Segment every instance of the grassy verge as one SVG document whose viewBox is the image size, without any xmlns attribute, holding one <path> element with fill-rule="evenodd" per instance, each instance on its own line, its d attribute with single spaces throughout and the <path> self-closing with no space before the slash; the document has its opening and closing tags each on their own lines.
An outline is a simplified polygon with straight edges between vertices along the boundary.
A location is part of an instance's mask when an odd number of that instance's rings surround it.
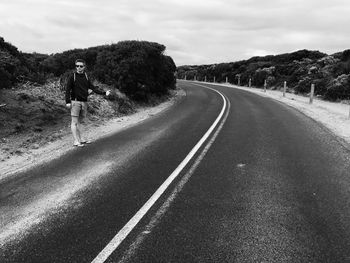
<svg viewBox="0 0 350 263">
<path fill-rule="evenodd" d="M 52 80 L 44 85 L 39 86 L 29 83 L 24 84 L 11 90 L 0 90 L 0 105 L 5 105 L 0 108 L 0 164 L 13 157 L 24 155 L 47 144 L 58 140 L 70 133 L 70 110 L 65 107 L 65 96 L 64 91 L 60 90 L 59 80 Z M 89 96 L 89 105 L 88 109 L 89 113 L 85 125 L 99 126 L 111 119 L 128 115 L 135 112 L 139 107 L 154 106 L 169 99 L 171 95 L 160 97 L 151 97 L 147 104 L 138 104 L 130 100 L 123 94 L 109 86 L 97 83 L 101 87 L 106 90 L 111 89 L 113 94 L 107 99 L 103 96 L 93 94 Z"/>
</svg>

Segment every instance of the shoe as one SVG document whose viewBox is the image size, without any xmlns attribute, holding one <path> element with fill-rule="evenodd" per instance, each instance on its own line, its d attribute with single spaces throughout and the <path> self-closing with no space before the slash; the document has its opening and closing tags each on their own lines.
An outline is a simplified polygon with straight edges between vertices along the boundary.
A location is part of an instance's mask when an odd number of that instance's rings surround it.
<svg viewBox="0 0 350 263">
<path fill-rule="evenodd" d="M 81 143 L 74 143 L 73 146 L 76 147 L 82 147 L 85 145 Z"/>
</svg>

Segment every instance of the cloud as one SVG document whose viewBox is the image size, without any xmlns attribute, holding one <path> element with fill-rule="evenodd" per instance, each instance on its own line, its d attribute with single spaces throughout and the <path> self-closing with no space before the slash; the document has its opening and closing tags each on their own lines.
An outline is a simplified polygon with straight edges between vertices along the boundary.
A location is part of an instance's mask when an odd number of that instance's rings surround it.
<svg viewBox="0 0 350 263">
<path fill-rule="evenodd" d="M 46 17 L 47 24 L 50 24 L 50 26 L 65 28 L 75 29 L 79 29 L 84 28 L 88 29 L 88 24 L 80 19 L 78 16 L 74 17 L 74 16 L 69 17 L 65 17 L 65 18 L 63 21 L 60 17 L 54 16 L 50 17 Z"/>
<path fill-rule="evenodd" d="M 54 53 L 75 48 L 82 48 L 133 39 L 158 42 L 167 46 L 167 54 L 173 57 L 177 65 L 188 64 L 207 64 L 247 59 L 255 55 L 286 53 L 305 48 L 330 53 L 347 49 L 350 38 L 346 27 L 349 23 L 350 2 L 343 0 L 326 1 L 322 0 L 265 0 L 151 0 L 146 1 L 132 0 L 102 0 L 97 2 L 93 0 L 57 0 L 53 2 L 44 0 L 14 0 L 0 3 L 0 35 L 23 51 L 34 51 L 46 53 Z"/>
</svg>

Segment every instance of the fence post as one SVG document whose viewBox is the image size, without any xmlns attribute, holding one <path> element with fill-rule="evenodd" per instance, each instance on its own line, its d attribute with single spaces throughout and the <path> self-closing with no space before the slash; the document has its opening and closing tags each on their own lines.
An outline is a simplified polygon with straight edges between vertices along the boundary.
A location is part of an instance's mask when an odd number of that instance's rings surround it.
<svg viewBox="0 0 350 263">
<path fill-rule="evenodd" d="M 226 77 L 226 83 L 228 83 L 228 77 Z"/>
<path fill-rule="evenodd" d="M 286 95 L 287 82 L 285 80 L 284 82 L 283 93 L 283 97 L 287 96 Z"/>
<path fill-rule="evenodd" d="M 205 80 L 203 81 L 207 82 L 207 76 L 205 76 Z"/>
<path fill-rule="evenodd" d="M 214 77 L 214 81 L 213 81 L 215 84 L 216 80 L 215 75 Z"/>
<path fill-rule="evenodd" d="M 309 103 L 312 104 L 313 103 L 313 99 L 314 95 L 315 84 L 311 84 L 310 100 Z"/>
<path fill-rule="evenodd" d="M 267 82 L 265 78 L 264 85 L 264 92 L 266 92 L 267 84 Z"/>
<path fill-rule="evenodd" d="M 196 81 L 196 74 L 194 77 L 194 81 Z"/>
<path fill-rule="evenodd" d="M 249 80 L 249 84 L 248 85 L 250 89 L 251 87 L 251 77 Z"/>
</svg>

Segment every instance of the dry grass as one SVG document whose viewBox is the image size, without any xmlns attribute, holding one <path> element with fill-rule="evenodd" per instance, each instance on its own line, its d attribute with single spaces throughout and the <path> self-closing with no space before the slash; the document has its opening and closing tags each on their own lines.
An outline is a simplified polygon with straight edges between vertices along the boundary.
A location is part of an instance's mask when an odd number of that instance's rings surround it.
<svg viewBox="0 0 350 263">
<path fill-rule="evenodd" d="M 12 90 L 0 90 L 1 105 L 5 104 L 7 105 L 0 108 L 0 161 L 4 161 L 12 156 L 25 154 L 29 151 L 40 147 L 50 142 L 58 139 L 70 132 L 70 111 L 65 106 L 65 93 L 60 90 L 59 80 L 55 79 L 48 82 L 44 85 L 39 86 L 28 82 L 21 85 Z M 112 100 L 108 100 L 103 96 L 92 94 L 89 98 L 89 110 L 88 118 L 86 122 L 89 125 L 98 125 L 104 123 L 106 120 L 128 114 L 135 111 L 135 105 L 127 99 L 127 97 L 113 88 L 106 85 L 98 84 L 105 90 L 109 89 L 113 90 Z"/>
</svg>

